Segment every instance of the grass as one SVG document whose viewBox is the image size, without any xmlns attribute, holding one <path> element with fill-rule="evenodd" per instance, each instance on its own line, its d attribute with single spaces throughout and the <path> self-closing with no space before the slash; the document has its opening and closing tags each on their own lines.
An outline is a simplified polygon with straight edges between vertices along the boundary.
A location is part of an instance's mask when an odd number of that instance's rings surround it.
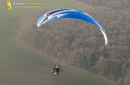
<svg viewBox="0 0 130 85">
<path fill-rule="evenodd" d="M 93 74 L 83 71 L 74 68 L 70 66 L 64 65 L 64 71 L 61 75 L 57 76 L 52 75 L 50 72 L 52 68 L 54 63 L 53 64 L 54 60 L 33 49 L 32 48 L 25 45 L 19 41 L 19 36 L 18 32 L 20 25 L 20 21 L 21 17 L 28 11 L 35 10 L 37 9 L 29 9 L 31 8 L 25 9 L 15 9 L 12 11 L 7 11 L 5 4 L 5 1 L 0 1 L 0 8 L 1 13 L 0 20 L 0 85 L 81 85 L 79 84 L 86 85 L 113 85 L 113 84 L 107 81 L 93 75 Z M 81 4 L 75 3 L 73 1 L 73 5 L 72 5 L 70 0 L 65 0 L 67 1 L 61 0 L 54 0 L 56 1 L 48 0 L 44 0 L 46 4 L 45 8 L 54 8 L 63 7 L 80 8 L 81 6 Z M 11 0 L 12 4 L 14 2 L 26 2 L 26 0 L 16 1 L 18 0 Z M 28 0 L 28 2 L 31 2 L 36 1 L 36 0 Z M 37 0 L 37 3 L 38 2 L 43 1 L 43 0 Z"/>
</svg>

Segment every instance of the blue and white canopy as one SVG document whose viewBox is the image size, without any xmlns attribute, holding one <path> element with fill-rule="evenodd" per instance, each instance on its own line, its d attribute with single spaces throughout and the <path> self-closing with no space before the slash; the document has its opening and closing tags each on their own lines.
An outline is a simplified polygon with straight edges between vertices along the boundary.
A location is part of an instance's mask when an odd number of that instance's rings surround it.
<svg viewBox="0 0 130 85">
<path fill-rule="evenodd" d="M 48 12 L 44 14 L 38 19 L 37 23 L 37 27 L 39 27 L 43 24 L 50 21 L 62 18 L 72 18 L 82 20 L 90 23 L 91 24 L 92 24 L 100 29 L 103 34 L 105 41 L 106 46 L 108 42 L 108 41 L 105 31 L 101 25 L 100 25 L 98 21 L 93 18 L 93 17 L 82 11 L 74 9 L 70 9 L 62 8 L 60 9 L 56 9 Z"/>
</svg>

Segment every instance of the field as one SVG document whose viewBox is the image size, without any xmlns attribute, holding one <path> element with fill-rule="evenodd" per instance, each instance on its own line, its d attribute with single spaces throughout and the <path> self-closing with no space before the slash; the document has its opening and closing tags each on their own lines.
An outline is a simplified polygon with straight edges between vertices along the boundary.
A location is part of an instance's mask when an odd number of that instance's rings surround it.
<svg viewBox="0 0 130 85">
<path fill-rule="evenodd" d="M 25 45 L 21 42 L 20 43 L 19 34 L 20 20 L 22 17 L 27 11 L 36 10 L 36 7 L 35 9 L 31 8 L 24 9 L 20 8 L 14 8 L 13 11 L 8 11 L 6 8 L 6 6 L 5 1 L 0 1 L 1 4 L 0 5 L 0 30 L 0 85 L 82 85 L 113 85 L 112 82 L 108 81 L 104 79 L 94 75 L 88 72 L 84 71 L 65 65 L 62 67 L 64 67 L 64 71 L 61 75 L 57 76 L 54 75 L 50 73 L 51 70 L 54 65 L 54 60 L 41 53 Z M 72 2 L 74 1 L 69 0 L 63 1 L 65 0 L 58 0 L 54 1 L 50 0 L 45 0 L 43 1 L 47 4 L 43 7 L 46 8 L 54 8 L 67 7 L 76 8 L 85 7 L 80 4 Z M 14 2 L 36 2 L 36 0 L 23 0 L 19 1 L 15 0 L 11 0 L 12 4 Z M 42 0 L 37 0 L 37 2 L 40 2 L 44 0 Z"/>
</svg>

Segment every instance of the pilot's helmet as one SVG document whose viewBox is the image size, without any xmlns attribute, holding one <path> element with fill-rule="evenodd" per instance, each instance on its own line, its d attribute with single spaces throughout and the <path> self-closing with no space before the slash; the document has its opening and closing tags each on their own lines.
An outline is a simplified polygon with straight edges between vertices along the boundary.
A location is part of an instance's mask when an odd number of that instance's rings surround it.
<svg viewBox="0 0 130 85">
<path fill-rule="evenodd" d="M 58 66 L 55 67 L 58 68 Z"/>
</svg>

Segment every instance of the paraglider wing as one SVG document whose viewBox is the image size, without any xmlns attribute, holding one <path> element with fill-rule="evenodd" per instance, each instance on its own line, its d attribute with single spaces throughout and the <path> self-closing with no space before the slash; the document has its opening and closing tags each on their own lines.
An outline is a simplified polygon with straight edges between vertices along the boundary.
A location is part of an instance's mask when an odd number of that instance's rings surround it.
<svg viewBox="0 0 130 85">
<path fill-rule="evenodd" d="M 103 34 L 105 41 L 106 46 L 108 41 L 107 38 L 105 31 L 101 25 L 100 26 L 99 22 L 92 17 L 86 13 L 82 11 L 73 9 L 56 9 L 51 11 L 50 11 L 44 14 L 38 19 L 37 23 L 37 27 L 39 27 L 43 24 L 50 21 L 62 18 L 72 18 L 82 20 L 90 23 L 91 24 L 92 24 L 100 29 Z"/>
</svg>

